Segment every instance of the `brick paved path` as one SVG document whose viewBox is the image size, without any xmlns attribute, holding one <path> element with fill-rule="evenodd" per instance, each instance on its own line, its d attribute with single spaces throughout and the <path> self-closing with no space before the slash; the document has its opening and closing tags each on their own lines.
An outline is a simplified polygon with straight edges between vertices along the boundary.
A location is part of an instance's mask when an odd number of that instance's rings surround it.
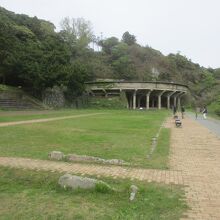
<svg viewBox="0 0 220 220">
<path fill-rule="evenodd" d="M 31 159 L 19 158 L 0 157 L 0 165 L 7 166 L 25 168 L 30 169 L 45 170 L 74 173 L 87 174 L 101 176 L 110 176 L 114 178 L 124 178 L 137 179 L 150 182 L 153 181 L 168 184 L 182 184 L 186 185 L 186 199 L 191 209 L 186 214 L 187 217 L 182 219 L 207 220 L 220 220 L 220 139 L 212 133 L 206 128 L 188 118 L 183 120 L 183 128 L 175 128 L 172 118 L 166 123 L 166 127 L 171 127 L 171 135 L 170 170 L 165 170 L 141 169 L 116 166 L 108 166 L 81 164 L 61 162 L 36 160 Z"/>
<path fill-rule="evenodd" d="M 171 122 L 169 125 L 172 130 L 171 141 L 170 164 L 170 169 L 173 169 L 182 171 L 184 182 L 187 185 L 186 192 L 187 201 L 192 210 L 187 213 L 188 217 L 184 219 L 207 220 L 220 220 L 220 139 L 206 128 L 191 119 L 188 118 L 183 120 L 183 128 L 175 128 Z"/>
<path fill-rule="evenodd" d="M 115 178 L 123 178 L 136 179 L 144 181 L 153 182 L 162 182 L 168 184 L 172 183 L 173 184 L 183 184 L 182 172 L 180 171 L 161 170 L 147 169 L 142 169 L 126 167 L 118 166 L 111 166 L 92 164 L 73 163 L 42 160 L 37 160 L 25 158 L 20 158 L 0 157 L 0 165 L 14 167 L 30 169 L 40 170 L 64 172 L 83 174 L 95 175 L 100 176 L 107 176 Z"/>
</svg>

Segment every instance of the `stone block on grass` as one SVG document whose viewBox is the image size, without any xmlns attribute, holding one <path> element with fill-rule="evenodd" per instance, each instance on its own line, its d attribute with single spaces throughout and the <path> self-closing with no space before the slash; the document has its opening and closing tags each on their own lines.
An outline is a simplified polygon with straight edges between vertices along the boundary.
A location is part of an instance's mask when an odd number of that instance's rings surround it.
<svg viewBox="0 0 220 220">
<path fill-rule="evenodd" d="M 132 201 L 135 199 L 136 194 L 138 190 L 138 187 L 134 185 L 131 185 L 130 190 L 131 191 L 129 200 Z"/>
<path fill-rule="evenodd" d="M 66 157 L 65 156 L 62 152 L 58 151 L 53 151 L 48 154 L 49 159 L 58 160 L 62 160 Z"/>
<path fill-rule="evenodd" d="M 74 190 L 79 189 L 97 189 L 97 191 L 104 192 L 113 190 L 108 184 L 102 181 L 95 179 L 84 177 L 69 174 L 65 174 L 59 178 L 58 184 L 65 189 L 66 188 L 70 188 Z"/>
</svg>

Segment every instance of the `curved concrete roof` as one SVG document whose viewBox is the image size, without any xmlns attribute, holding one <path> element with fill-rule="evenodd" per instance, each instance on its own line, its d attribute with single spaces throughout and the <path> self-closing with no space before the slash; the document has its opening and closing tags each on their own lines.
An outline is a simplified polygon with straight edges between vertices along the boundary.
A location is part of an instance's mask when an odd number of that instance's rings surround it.
<svg viewBox="0 0 220 220">
<path fill-rule="evenodd" d="M 116 80 L 114 81 L 96 81 L 86 82 L 87 88 L 89 90 L 98 90 L 100 89 L 113 90 L 117 89 L 122 90 L 157 90 L 174 91 L 187 92 L 188 90 L 188 86 L 183 84 L 171 82 L 151 81 L 124 81 Z"/>
</svg>

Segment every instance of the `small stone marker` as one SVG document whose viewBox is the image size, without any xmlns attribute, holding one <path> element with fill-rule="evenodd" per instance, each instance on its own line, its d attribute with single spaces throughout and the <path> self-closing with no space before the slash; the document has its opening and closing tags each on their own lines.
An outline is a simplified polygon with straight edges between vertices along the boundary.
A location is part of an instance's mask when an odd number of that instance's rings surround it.
<svg viewBox="0 0 220 220">
<path fill-rule="evenodd" d="M 48 155 L 50 159 L 59 160 L 60 160 L 64 159 L 65 155 L 61 152 L 59 151 L 53 151 L 48 154 Z"/>
<path fill-rule="evenodd" d="M 135 199 L 136 194 L 138 190 L 138 187 L 134 185 L 131 185 L 130 189 L 131 191 L 129 200 L 132 201 Z"/>
</svg>

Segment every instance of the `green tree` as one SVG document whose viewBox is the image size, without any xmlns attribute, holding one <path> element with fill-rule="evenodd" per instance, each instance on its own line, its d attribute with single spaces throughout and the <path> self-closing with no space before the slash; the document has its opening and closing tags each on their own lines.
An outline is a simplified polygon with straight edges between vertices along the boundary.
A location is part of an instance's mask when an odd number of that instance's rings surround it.
<svg viewBox="0 0 220 220">
<path fill-rule="evenodd" d="M 78 19 L 73 18 L 71 19 L 67 17 L 61 21 L 61 31 L 60 33 L 64 40 L 65 41 L 67 42 L 72 49 L 74 53 L 80 52 L 80 50 L 84 50 L 84 49 L 89 47 L 89 44 L 93 41 L 94 37 L 93 31 L 92 30 L 92 26 L 90 22 L 82 18 L 76 18 Z"/>
<path fill-rule="evenodd" d="M 132 36 L 127 30 L 123 35 L 122 38 L 122 42 L 123 42 L 129 45 L 132 45 L 136 43 L 136 38 L 133 34 Z"/>
<path fill-rule="evenodd" d="M 119 44 L 119 42 L 118 38 L 114 37 L 111 37 L 104 40 L 101 40 L 99 43 L 100 47 L 101 46 L 103 51 L 105 51 L 103 52 L 110 55 L 112 54 L 112 50 L 115 46 Z"/>
</svg>

